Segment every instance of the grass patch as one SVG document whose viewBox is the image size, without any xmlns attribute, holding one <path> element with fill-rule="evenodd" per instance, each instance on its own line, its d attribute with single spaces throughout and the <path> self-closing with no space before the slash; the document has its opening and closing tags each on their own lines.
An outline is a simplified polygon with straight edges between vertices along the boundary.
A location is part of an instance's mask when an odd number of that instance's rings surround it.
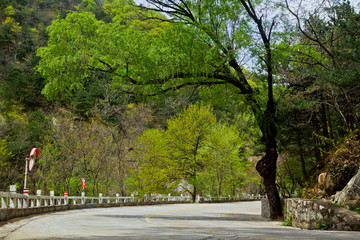
<svg viewBox="0 0 360 240">
<path fill-rule="evenodd" d="M 349 206 L 349 210 L 354 211 L 357 213 L 360 213 L 360 208 L 355 208 L 351 203 Z"/>
<path fill-rule="evenodd" d="M 318 220 L 316 227 L 316 229 L 323 230 L 328 230 L 328 228 L 329 228 L 327 224 L 324 223 L 320 220 Z"/>
<path fill-rule="evenodd" d="M 287 216 L 285 220 L 281 225 L 282 226 L 292 226 L 292 218 L 291 213 L 290 215 L 287 209 L 284 209 L 285 215 Z"/>
</svg>

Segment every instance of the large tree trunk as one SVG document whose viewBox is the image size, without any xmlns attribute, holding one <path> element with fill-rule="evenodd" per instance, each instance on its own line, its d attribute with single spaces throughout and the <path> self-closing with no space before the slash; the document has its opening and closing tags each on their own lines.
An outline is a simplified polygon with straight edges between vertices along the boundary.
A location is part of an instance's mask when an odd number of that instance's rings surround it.
<svg viewBox="0 0 360 240">
<path fill-rule="evenodd" d="M 196 181 L 193 187 L 195 188 L 193 188 L 193 192 L 191 194 L 192 198 L 192 202 L 195 203 L 196 201 L 197 190 Z"/>
<path fill-rule="evenodd" d="M 283 215 L 282 205 L 276 185 L 276 167 L 278 155 L 277 150 L 277 145 L 276 136 L 277 132 L 276 127 L 275 104 L 272 98 L 269 98 L 267 105 L 267 108 L 263 115 L 262 119 L 258 121 L 263 135 L 263 140 L 265 143 L 266 148 L 265 150 L 265 154 L 262 158 L 256 165 L 256 169 L 264 180 L 264 184 L 270 207 L 270 219 L 276 219 L 282 217 Z"/>
<path fill-rule="evenodd" d="M 263 179 L 266 192 L 269 201 L 270 209 L 270 219 L 276 219 L 283 216 L 282 206 L 278 191 L 275 183 L 276 177 L 276 163 L 278 155 L 276 148 L 276 141 L 274 137 L 271 142 L 266 144 L 266 152 L 262 159 L 257 163 L 256 168 L 260 175 Z"/>
</svg>

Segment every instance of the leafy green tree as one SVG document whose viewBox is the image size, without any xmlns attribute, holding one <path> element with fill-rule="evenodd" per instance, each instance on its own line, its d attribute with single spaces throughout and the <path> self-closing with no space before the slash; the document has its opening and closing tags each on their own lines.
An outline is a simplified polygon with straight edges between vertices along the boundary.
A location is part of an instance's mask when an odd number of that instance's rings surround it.
<svg viewBox="0 0 360 240">
<path fill-rule="evenodd" d="M 1 191 L 6 191 L 7 186 L 8 188 L 9 178 L 10 176 L 8 175 L 10 171 L 7 170 L 9 170 L 8 167 L 12 165 L 8 164 L 9 161 L 13 155 L 7 146 L 6 139 L 1 139 L 0 142 L 0 175 L 2 180 L 0 184 L 0 187 Z"/>
<path fill-rule="evenodd" d="M 302 87 L 319 88 L 317 91 L 313 90 L 313 94 L 323 106 L 319 111 L 323 116 L 321 116 L 321 125 L 324 137 L 328 138 L 334 134 L 331 124 L 326 118 L 328 114 L 326 108 L 330 106 L 334 111 L 338 113 L 336 117 L 340 119 L 344 125 L 345 131 L 352 131 L 359 127 L 359 121 L 356 105 L 358 104 L 357 97 L 358 88 L 357 79 L 358 72 L 357 68 L 358 64 L 357 51 L 359 44 L 357 40 L 358 33 L 357 29 L 358 21 L 356 21 L 359 15 L 348 1 L 330 2 L 315 11 L 315 13 L 304 16 L 300 15 L 298 10 L 292 8 L 286 0 L 288 11 L 297 19 L 298 40 L 288 48 L 294 57 L 293 63 L 290 66 L 294 72 L 298 69 L 302 71 L 297 73 L 298 81 L 292 83 Z M 299 5 L 300 8 L 304 6 Z"/>
<path fill-rule="evenodd" d="M 216 122 L 216 118 L 211 111 L 210 106 L 190 105 L 187 109 L 176 116 L 168 120 L 167 126 L 168 128 L 165 135 L 171 150 L 170 155 L 171 153 L 170 159 L 172 159 L 173 163 L 171 167 L 177 169 L 178 179 L 185 180 L 193 186 L 193 189 L 185 189 L 191 194 L 194 200 L 198 192 L 198 174 L 203 171 L 208 164 L 209 159 L 205 157 L 202 151 L 206 143 L 206 137 L 210 132 Z"/>
<path fill-rule="evenodd" d="M 204 158 L 208 159 L 207 161 L 205 173 L 207 173 L 209 179 L 212 183 L 210 185 L 218 188 L 212 193 L 220 196 L 226 193 L 234 195 L 235 193 L 234 188 L 238 188 L 242 185 L 243 179 L 247 174 L 246 170 L 247 162 L 239 151 L 245 144 L 244 138 L 240 136 L 240 134 L 235 127 L 224 124 L 217 123 L 216 125 L 212 127 L 211 132 L 207 134 L 205 140 L 206 144 L 203 150 Z"/>
<path fill-rule="evenodd" d="M 276 48 L 287 50 L 275 52 L 282 55 L 277 60 L 275 67 L 282 75 L 282 86 L 278 88 L 282 98 L 279 98 L 278 111 L 279 129 L 279 150 L 282 157 L 279 174 L 279 181 L 282 191 L 290 195 L 302 188 L 309 182 L 317 181 L 317 177 L 326 163 L 326 157 L 329 153 L 329 149 L 334 148 L 339 140 L 358 128 L 358 82 L 357 77 L 358 71 L 355 67 L 358 63 L 358 58 L 354 57 L 359 44 L 355 37 L 359 35 L 356 27 L 359 14 L 348 1 L 332 1 L 324 2 L 319 6 L 320 2 L 312 2 L 312 7 L 294 4 L 289 1 L 285 1 L 287 10 L 294 18 L 297 27 L 294 29 L 294 22 L 287 26 L 291 34 L 285 36 L 283 42 L 277 44 Z"/>
<path fill-rule="evenodd" d="M 216 85 L 225 84 L 234 87 L 252 111 L 263 136 L 263 142 L 266 149 L 263 159 L 257 163 L 257 168 L 264 181 L 266 190 L 271 206 L 271 217 L 276 218 L 282 215 L 282 208 L 275 183 L 277 151 L 276 132 L 275 103 L 273 89 L 274 77 L 271 41 L 275 19 L 268 21 L 257 11 L 259 4 L 251 1 L 208 1 L 199 3 L 179 1 L 148 1 L 156 6 L 149 10 L 164 12 L 170 16 L 170 20 L 148 11 L 142 11 L 144 18 L 131 18 L 140 10 L 136 10 L 120 1 L 114 1 L 109 6 L 117 11 L 113 11 L 112 21 L 107 23 L 97 20 L 93 14 L 85 12 L 73 12 L 64 19 L 55 21 L 49 29 L 50 38 L 48 46 L 39 50 L 38 54 L 41 58 L 38 69 L 47 80 L 43 93 L 50 98 L 69 98 L 72 92 L 82 88 L 85 79 L 95 72 L 105 72 L 111 75 L 115 84 L 125 92 L 132 93 L 138 90 L 145 96 L 174 91 L 187 86 Z M 258 57 L 264 70 L 261 79 L 266 87 L 266 100 L 262 97 L 250 81 L 239 58 L 241 54 L 248 54 L 254 48 L 253 55 Z M 167 25 L 165 21 L 178 21 L 186 24 Z M 149 28 L 134 27 L 134 23 L 142 22 Z M 160 19 L 158 23 L 146 20 L 150 17 Z M 255 44 L 259 41 L 260 45 Z"/>
<path fill-rule="evenodd" d="M 163 131 L 156 129 L 148 129 L 138 138 L 137 142 L 137 146 L 135 152 L 135 158 L 139 165 L 133 173 L 137 177 L 138 186 L 133 190 L 141 189 L 142 193 L 149 194 L 157 192 L 160 193 L 166 193 L 168 190 L 168 183 L 171 182 L 170 176 L 172 175 L 175 170 L 171 168 L 172 164 L 170 163 L 169 154 L 170 150 Z"/>
<path fill-rule="evenodd" d="M 165 193 L 176 189 L 191 195 L 194 201 L 198 193 L 215 195 L 232 194 L 238 193 L 241 186 L 247 173 L 248 162 L 240 154 L 240 147 L 245 144 L 244 140 L 234 126 L 229 126 L 217 122 L 212 110 L 209 105 L 193 104 L 186 109 L 175 116 L 168 120 L 166 130 L 151 129 L 144 132 L 137 142 L 137 146 L 134 156 L 139 165 L 135 173 L 142 189 L 143 193 L 149 193 L 154 192 Z"/>
</svg>

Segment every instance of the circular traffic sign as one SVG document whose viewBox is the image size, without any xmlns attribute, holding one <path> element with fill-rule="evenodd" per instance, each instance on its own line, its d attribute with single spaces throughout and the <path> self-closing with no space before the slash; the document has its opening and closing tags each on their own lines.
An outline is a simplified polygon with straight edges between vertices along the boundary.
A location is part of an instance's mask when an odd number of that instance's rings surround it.
<svg viewBox="0 0 360 240">
<path fill-rule="evenodd" d="M 39 157 L 38 156 L 38 150 L 37 148 L 33 148 L 31 151 L 28 162 L 28 169 L 30 172 L 33 167 L 35 162 L 35 158 Z"/>
</svg>

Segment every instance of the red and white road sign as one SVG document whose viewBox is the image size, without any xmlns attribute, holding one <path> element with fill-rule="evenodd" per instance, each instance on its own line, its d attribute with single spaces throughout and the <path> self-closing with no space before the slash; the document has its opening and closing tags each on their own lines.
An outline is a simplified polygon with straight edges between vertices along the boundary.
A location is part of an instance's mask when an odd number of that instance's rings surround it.
<svg viewBox="0 0 360 240">
<path fill-rule="evenodd" d="M 28 188 L 24 188 L 23 191 L 24 194 L 28 194 L 29 193 L 29 189 Z"/>
<path fill-rule="evenodd" d="M 64 192 L 64 196 L 68 196 L 68 192 Z"/>
<path fill-rule="evenodd" d="M 81 180 L 82 182 L 82 186 L 84 192 L 85 190 L 86 180 L 87 179 L 83 178 Z"/>
<path fill-rule="evenodd" d="M 39 157 L 38 156 L 38 149 L 36 148 L 32 148 L 31 152 L 28 159 L 28 170 L 31 171 L 33 167 L 35 162 L 35 158 Z"/>
</svg>

